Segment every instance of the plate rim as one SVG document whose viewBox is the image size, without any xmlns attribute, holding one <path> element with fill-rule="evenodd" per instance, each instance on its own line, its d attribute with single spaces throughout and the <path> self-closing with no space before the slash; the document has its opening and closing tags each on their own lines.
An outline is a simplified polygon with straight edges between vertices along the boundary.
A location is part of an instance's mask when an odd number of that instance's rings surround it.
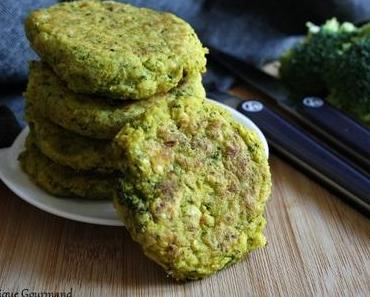
<svg viewBox="0 0 370 297">
<path fill-rule="evenodd" d="M 22 200 L 41 210 L 54 215 L 60 217 L 74 221 L 85 223 L 109 226 L 124 226 L 122 222 L 117 218 L 119 217 L 109 219 L 99 218 L 89 215 L 77 214 L 68 212 L 65 210 L 61 210 L 52 205 L 43 202 L 33 198 L 33 195 L 29 195 L 17 188 L 17 184 L 12 180 L 9 179 L 0 167 L 0 178 L 7 187 Z M 256 124 L 247 117 L 236 110 L 224 104 L 212 99 L 206 98 L 229 111 L 236 120 L 255 132 L 258 136 L 263 145 L 267 158 L 269 157 L 269 150 L 266 138 Z M 0 149 L 0 160 L 7 157 L 20 146 L 24 147 L 24 141 L 29 132 L 29 128 L 27 125 L 21 132 L 10 147 Z M 46 192 L 36 185 L 34 185 L 53 198 L 58 199 L 63 199 L 54 196 Z M 114 209 L 113 203 L 106 201 L 107 205 L 110 204 Z M 105 204 L 103 201 L 95 201 L 98 203 Z M 19 161 L 16 160 L 18 166 L 20 171 Z M 79 199 L 84 203 L 87 203 L 83 199 Z M 67 203 L 68 198 L 64 199 Z M 4 160 L 10 164 L 10 161 Z M 75 198 L 73 202 L 77 202 Z M 88 201 L 91 202 L 96 202 L 94 201 Z"/>
<path fill-rule="evenodd" d="M 64 210 L 61 210 L 49 204 L 44 203 L 31 197 L 33 195 L 28 195 L 21 191 L 13 181 L 9 179 L 7 175 L 0 168 L 0 178 L 7 187 L 22 200 L 41 210 L 56 216 L 74 221 L 85 223 L 101 225 L 110 226 L 124 226 L 122 222 L 118 220 L 118 216 L 116 219 L 108 219 L 98 218 L 90 215 L 86 215 L 71 213 Z M 7 157 L 17 143 L 16 142 L 22 141 L 27 136 L 29 132 L 29 128 L 25 127 L 17 137 L 11 147 L 3 149 L 0 149 L 0 159 Z M 49 196 L 56 199 L 63 199 L 54 196 L 46 192 L 45 193 Z M 39 187 L 35 184 L 40 190 L 45 191 Z M 64 199 L 68 202 L 69 197 Z M 107 205 L 111 203 L 106 202 Z M 102 203 L 104 201 L 98 201 Z M 81 202 L 83 201 L 81 198 Z"/>
</svg>

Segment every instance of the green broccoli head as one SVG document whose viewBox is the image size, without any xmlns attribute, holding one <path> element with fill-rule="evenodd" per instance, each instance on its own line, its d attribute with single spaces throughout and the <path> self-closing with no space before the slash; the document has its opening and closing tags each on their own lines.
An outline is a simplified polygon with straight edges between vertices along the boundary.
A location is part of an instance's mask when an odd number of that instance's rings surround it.
<svg viewBox="0 0 370 297">
<path fill-rule="evenodd" d="M 369 33 L 354 39 L 351 43 L 347 45 L 341 57 L 331 71 L 331 79 L 327 81 L 328 88 L 330 89 L 330 94 L 326 99 L 334 105 L 350 113 L 357 118 L 365 122 L 370 123 L 370 31 Z"/>
<path fill-rule="evenodd" d="M 362 121 L 370 123 L 370 23 L 359 28 L 349 23 L 339 24 L 336 19 L 328 20 L 321 28 L 308 22 L 309 32 L 304 41 L 293 48 L 283 55 L 281 59 L 280 77 L 291 93 L 292 98 L 300 99 L 304 96 L 314 95 L 327 96 L 327 100 L 336 106 L 350 113 Z"/>
<path fill-rule="evenodd" d="M 297 98 L 301 98 L 302 96 L 327 94 L 328 90 L 326 84 L 326 79 L 325 74 L 328 70 L 328 66 L 342 54 L 342 46 L 348 42 L 358 34 L 358 29 L 353 25 L 349 23 L 339 24 L 335 18 L 327 21 L 321 28 L 311 23 L 307 23 L 308 33 L 304 40 L 283 55 L 280 60 L 281 64 L 280 73 L 280 77 L 284 83 L 291 92 L 292 97 Z"/>
</svg>

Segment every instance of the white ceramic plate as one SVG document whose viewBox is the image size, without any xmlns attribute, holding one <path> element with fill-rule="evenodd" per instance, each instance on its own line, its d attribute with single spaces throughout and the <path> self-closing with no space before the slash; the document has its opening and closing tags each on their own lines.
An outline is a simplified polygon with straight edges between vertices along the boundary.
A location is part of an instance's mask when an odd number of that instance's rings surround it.
<svg viewBox="0 0 370 297">
<path fill-rule="evenodd" d="M 75 199 L 65 199 L 57 198 L 47 193 L 31 182 L 27 175 L 21 169 L 19 165 L 18 158 L 19 153 L 23 150 L 26 137 L 30 131 L 26 127 L 17 138 L 10 148 L 0 149 L 0 178 L 11 190 L 21 198 L 31 204 L 45 211 L 58 216 L 77 221 L 102 225 L 123 226 L 122 222 L 118 219 L 112 204 L 110 201 L 90 201 Z M 231 112 L 233 116 L 236 120 L 257 133 L 263 143 L 267 155 L 269 154 L 266 139 L 262 133 L 252 121 L 237 111 L 216 101 L 217 104 L 221 105 Z"/>
</svg>

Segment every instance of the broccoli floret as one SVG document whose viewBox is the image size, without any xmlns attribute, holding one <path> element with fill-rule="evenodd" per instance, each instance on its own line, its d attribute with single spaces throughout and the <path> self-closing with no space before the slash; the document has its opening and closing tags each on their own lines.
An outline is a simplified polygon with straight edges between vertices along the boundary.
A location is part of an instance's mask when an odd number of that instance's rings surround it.
<svg viewBox="0 0 370 297">
<path fill-rule="evenodd" d="M 356 39 L 345 49 L 343 54 L 332 70 L 331 80 L 328 81 L 328 88 L 331 90 L 327 100 L 334 105 L 350 113 L 357 118 L 365 122 L 370 123 L 370 34 Z"/>
<path fill-rule="evenodd" d="M 335 18 L 326 22 L 323 26 L 319 27 L 311 23 L 307 23 L 308 33 L 304 40 L 282 56 L 280 60 L 281 66 L 279 73 L 283 82 L 291 92 L 292 97 L 297 98 L 310 95 L 322 95 L 328 92 L 324 75 L 327 71 L 328 66 L 330 61 L 335 61 L 342 52 L 342 45 L 350 41 L 350 39 L 358 34 L 358 29 L 353 25 L 349 23 L 339 24 Z"/>
<path fill-rule="evenodd" d="M 336 106 L 350 113 L 362 121 L 370 123 L 370 23 L 359 28 L 349 23 L 344 23 L 340 25 L 334 18 L 321 27 L 309 24 L 309 33 L 303 42 L 286 53 L 281 59 L 280 76 L 283 82 L 289 89 L 293 98 L 301 99 L 303 96 L 314 95 L 327 96 L 327 100 Z"/>
</svg>

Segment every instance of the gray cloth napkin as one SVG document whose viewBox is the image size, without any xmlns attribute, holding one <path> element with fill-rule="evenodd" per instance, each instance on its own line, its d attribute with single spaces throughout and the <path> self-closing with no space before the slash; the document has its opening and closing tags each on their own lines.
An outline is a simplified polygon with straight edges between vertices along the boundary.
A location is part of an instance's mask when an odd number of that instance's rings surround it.
<svg viewBox="0 0 370 297">
<path fill-rule="evenodd" d="M 325 20 L 334 16 L 343 21 L 360 21 L 370 18 L 370 0 L 303 0 L 299 1 L 287 0 L 195 0 L 129 0 L 125 2 L 137 5 L 172 12 L 190 22 L 204 43 L 256 65 L 278 58 L 281 53 L 293 45 L 297 40 L 298 36 L 306 32 L 305 23 L 309 21 L 320 24 Z M 40 0 L 36 1 L 28 0 L 1 0 L 0 5 L 0 30 L 1 34 L 0 51 L 0 105 L 6 105 L 15 115 L 19 124 L 24 126 L 23 115 L 23 100 L 22 96 L 27 78 L 28 61 L 37 58 L 29 46 L 24 34 L 23 23 L 25 18 L 31 10 L 48 6 L 59 1 L 54 0 Z M 204 81 L 207 87 L 222 89 L 227 89 L 233 81 L 232 77 L 225 74 L 214 63 L 209 63 L 207 74 Z M 6 129 L 2 123 L 13 118 L 7 118 L 0 113 L 1 120 L 0 147 L 7 145 L 4 140 L 13 137 L 18 133 L 20 129 Z"/>
</svg>

